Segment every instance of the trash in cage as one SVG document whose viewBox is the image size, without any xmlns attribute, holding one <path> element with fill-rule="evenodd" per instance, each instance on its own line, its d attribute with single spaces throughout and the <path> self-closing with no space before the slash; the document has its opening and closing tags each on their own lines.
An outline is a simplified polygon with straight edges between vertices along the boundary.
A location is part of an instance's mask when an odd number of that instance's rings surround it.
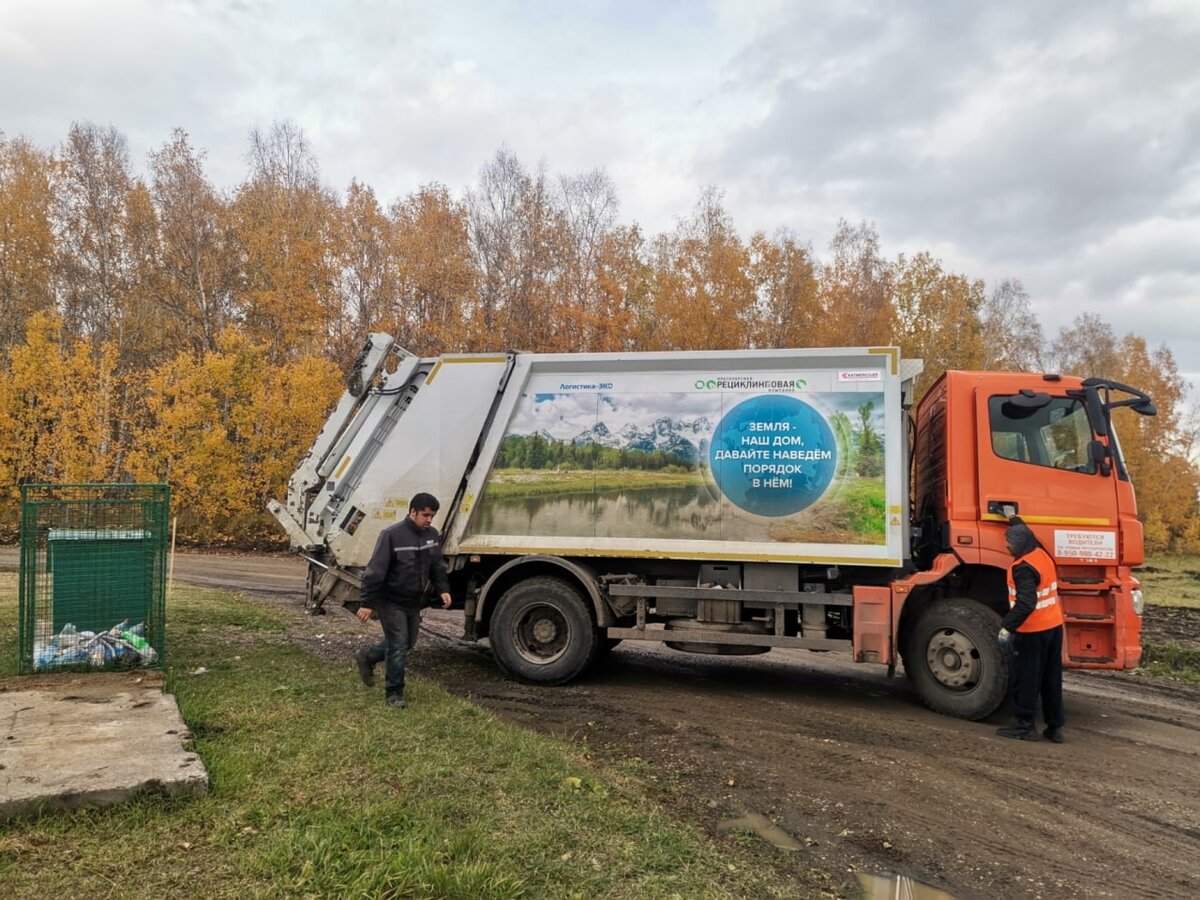
<svg viewBox="0 0 1200 900">
<path fill-rule="evenodd" d="M 169 570 L 168 545 L 170 489 L 166 484 L 21 484 L 21 560 L 19 572 L 19 668 L 22 673 L 60 668 L 88 671 L 141 667 L 164 668 L 166 655 L 165 598 Z"/>
<path fill-rule="evenodd" d="M 154 665 L 158 659 L 158 654 L 145 639 L 145 622 L 140 622 L 130 628 L 127 619 L 102 632 L 80 631 L 69 623 L 47 641 L 36 641 L 34 651 L 34 669 L 76 667 L 107 668 L 129 668 Z"/>
</svg>

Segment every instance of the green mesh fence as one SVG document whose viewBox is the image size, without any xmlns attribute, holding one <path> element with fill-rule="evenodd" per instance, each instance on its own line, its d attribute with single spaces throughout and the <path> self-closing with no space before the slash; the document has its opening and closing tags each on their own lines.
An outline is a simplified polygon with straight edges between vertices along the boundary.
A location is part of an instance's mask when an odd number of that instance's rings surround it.
<svg viewBox="0 0 1200 900">
<path fill-rule="evenodd" d="M 165 658 L 165 609 L 169 508 L 169 487 L 161 484 L 100 484 L 66 485 L 37 484 L 21 486 L 19 647 L 21 672 L 149 667 L 162 668 Z"/>
</svg>

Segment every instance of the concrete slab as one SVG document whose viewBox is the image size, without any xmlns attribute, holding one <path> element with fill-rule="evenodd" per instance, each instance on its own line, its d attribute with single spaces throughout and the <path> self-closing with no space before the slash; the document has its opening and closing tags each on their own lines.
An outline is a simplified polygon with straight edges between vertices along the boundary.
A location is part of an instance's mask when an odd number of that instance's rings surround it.
<svg viewBox="0 0 1200 900">
<path fill-rule="evenodd" d="M 35 675 L 0 680 L 0 820 L 31 811 L 119 803 L 145 791 L 164 795 L 203 794 L 208 786 L 208 775 L 200 758 L 183 747 L 190 737 L 173 696 L 163 692 L 161 674 L 152 672 Z"/>
</svg>

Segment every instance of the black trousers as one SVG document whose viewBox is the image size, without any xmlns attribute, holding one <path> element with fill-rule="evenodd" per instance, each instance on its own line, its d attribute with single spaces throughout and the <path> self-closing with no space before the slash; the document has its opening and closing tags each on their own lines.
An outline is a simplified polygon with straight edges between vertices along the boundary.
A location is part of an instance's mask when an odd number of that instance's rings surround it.
<svg viewBox="0 0 1200 900">
<path fill-rule="evenodd" d="M 386 660 L 386 694 L 404 694 L 406 660 L 417 640 L 422 610 L 418 608 L 406 608 L 384 600 L 377 608 L 378 616 L 383 630 L 384 640 L 366 651 L 366 659 L 373 666 Z"/>
<path fill-rule="evenodd" d="M 1065 723 L 1062 693 L 1062 657 L 1063 627 L 1057 627 L 1040 632 L 1015 633 L 1013 638 L 1014 706 L 1016 719 L 1031 722 L 1036 718 L 1039 695 L 1041 699 L 1045 724 L 1052 728 L 1061 728 Z"/>
</svg>

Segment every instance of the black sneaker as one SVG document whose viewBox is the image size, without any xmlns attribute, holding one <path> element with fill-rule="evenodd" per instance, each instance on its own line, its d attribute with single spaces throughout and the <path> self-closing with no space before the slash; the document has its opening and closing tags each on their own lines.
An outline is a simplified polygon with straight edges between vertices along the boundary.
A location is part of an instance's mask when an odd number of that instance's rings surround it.
<svg viewBox="0 0 1200 900">
<path fill-rule="evenodd" d="M 375 685 L 374 667 L 367 658 L 365 650 L 357 650 L 354 657 L 360 678 L 367 687 L 371 687 Z"/>
<path fill-rule="evenodd" d="M 405 700 L 402 694 L 389 694 L 386 698 L 386 702 L 388 706 L 396 708 L 405 708 L 407 705 Z"/>
<path fill-rule="evenodd" d="M 1046 727 L 1043 732 L 1043 736 L 1048 740 L 1054 743 L 1059 744 L 1064 743 L 1064 738 L 1061 728 Z"/>
<path fill-rule="evenodd" d="M 1000 736 L 1006 738 L 1031 741 L 1039 741 L 1040 737 L 1032 724 L 1017 723 L 1012 725 L 998 728 L 996 733 Z"/>
</svg>

